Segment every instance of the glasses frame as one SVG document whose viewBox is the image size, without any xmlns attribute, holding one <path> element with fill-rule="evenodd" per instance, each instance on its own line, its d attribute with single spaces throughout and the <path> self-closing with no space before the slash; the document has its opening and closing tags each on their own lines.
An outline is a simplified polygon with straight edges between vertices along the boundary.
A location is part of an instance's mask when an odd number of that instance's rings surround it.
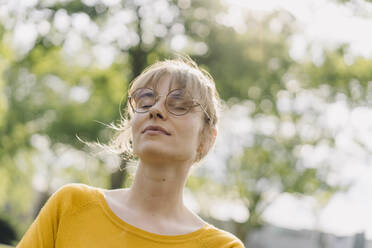
<svg viewBox="0 0 372 248">
<path fill-rule="evenodd" d="M 140 113 L 145 113 L 149 112 L 152 107 L 157 103 L 160 98 L 160 97 L 165 96 L 165 103 L 164 101 L 165 108 L 169 113 L 175 116 L 182 116 L 188 114 L 191 109 L 195 107 L 200 106 L 203 111 L 206 115 L 208 119 L 209 122 L 210 118 L 210 117 L 206 110 L 195 98 L 191 98 L 191 99 L 194 104 L 194 105 L 189 106 L 188 110 L 185 113 L 181 114 L 176 114 L 170 111 L 168 108 L 166 103 L 167 103 L 168 96 L 173 92 L 177 90 L 183 90 L 184 92 L 184 89 L 180 88 L 174 89 L 168 92 L 167 95 L 160 95 L 155 92 L 152 88 L 142 87 L 137 89 L 136 89 L 128 98 L 129 103 L 133 111 L 133 112 Z M 139 111 L 134 108 L 132 103 L 133 97 L 138 90 L 144 90 L 142 89 L 147 89 L 152 91 L 153 92 L 155 96 L 155 100 L 153 104 L 147 110 L 143 111 Z M 188 93 L 187 90 L 186 93 Z"/>
</svg>

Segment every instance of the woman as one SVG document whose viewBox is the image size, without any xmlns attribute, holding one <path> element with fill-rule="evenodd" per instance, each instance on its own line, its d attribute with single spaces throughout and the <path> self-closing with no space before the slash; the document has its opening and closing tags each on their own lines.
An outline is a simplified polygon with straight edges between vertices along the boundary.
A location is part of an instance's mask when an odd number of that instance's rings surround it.
<svg viewBox="0 0 372 248">
<path fill-rule="evenodd" d="M 51 196 L 17 247 L 173 247 L 225 247 L 244 247 L 241 241 L 233 235 L 208 224 L 185 206 L 183 202 L 183 190 L 191 166 L 202 159 L 208 152 L 214 143 L 217 134 L 216 127 L 218 116 L 218 97 L 212 77 L 206 72 L 202 70 L 190 59 L 161 61 L 149 67 L 133 81 L 129 91 L 128 109 L 130 122 L 123 120 L 118 133 L 111 144 L 121 153 L 133 153 L 138 159 L 138 166 L 133 184 L 130 188 L 111 190 L 105 190 L 80 184 L 67 184 Z"/>
</svg>

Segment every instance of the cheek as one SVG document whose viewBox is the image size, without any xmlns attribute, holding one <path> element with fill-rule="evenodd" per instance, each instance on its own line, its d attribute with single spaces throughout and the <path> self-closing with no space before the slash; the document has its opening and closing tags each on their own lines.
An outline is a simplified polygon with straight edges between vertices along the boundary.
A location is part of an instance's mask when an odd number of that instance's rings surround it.
<svg viewBox="0 0 372 248">
<path fill-rule="evenodd" d="M 130 121 L 130 122 L 132 137 L 132 138 L 133 145 L 134 147 L 137 142 L 138 137 L 141 131 L 141 118 L 140 118 L 136 115 L 134 115 Z"/>
<path fill-rule="evenodd" d="M 199 144 L 201 140 L 202 126 L 203 128 L 202 124 L 199 120 L 195 120 L 195 121 L 192 125 L 188 125 L 187 127 L 187 131 L 185 132 L 184 133 L 185 138 L 188 139 L 189 139 L 190 143 L 194 144 L 196 147 L 200 145 Z"/>
<path fill-rule="evenodd" d="M 132 129 L 132 132 L 137 132 L 141 127 L 143 120 L 142 116 L 138 115 L 139 114 L 134 114 L 131 119 L 130 121 L 130 125 Z"/>
</svg>

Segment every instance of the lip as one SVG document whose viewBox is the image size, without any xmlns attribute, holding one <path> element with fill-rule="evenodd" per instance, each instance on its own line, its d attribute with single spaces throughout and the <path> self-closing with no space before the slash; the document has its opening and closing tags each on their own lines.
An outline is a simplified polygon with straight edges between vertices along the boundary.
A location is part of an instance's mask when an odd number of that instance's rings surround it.
<svg viewBox="0 0 372 248">
<path fill-rule="evenodd" d="M 147 126 L 142 132 L 142 134 L 148 131 L 152 133 L 162 133 L 166 135 L 170 136 L 171 134 L 163 128 L 159 126 L 149 125 L 151 126 Z"/>
</svg>

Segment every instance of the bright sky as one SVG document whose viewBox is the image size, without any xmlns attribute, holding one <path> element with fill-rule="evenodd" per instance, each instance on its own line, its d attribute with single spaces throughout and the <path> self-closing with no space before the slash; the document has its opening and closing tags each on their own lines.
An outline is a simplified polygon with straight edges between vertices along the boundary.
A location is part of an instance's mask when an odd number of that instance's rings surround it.
<svg viewBox="0 0 372 248">
<path fill-rule="evenodd" d="M 338 44 L 347 43 L 351 45 L 351 52 L 356 55 L 360 55 L 368 57 L 372 57 L 372 32 L 367 31 L 371 29 L 372 23 L 372 4 L 362 0 L 350 1 L 357 5 L 345 4 L 337 4 L 331 0 L 305 0 L 301 1 L 291 0 L 262 0 L 258 1 L 250 0 L 220 0 L 231 6 L 234 15 L 230 16 L 235 19 L 235 23 L 240 23 L 240 16 L 238 13 L 245 10 L 250 10 L 259 13 L 267 13 L 276 10 L 286 10 L 294 16 L 303 29 L 303 34 L 294 37 L 294 51 L 298 57 L 300 56 L 306 42 L 317 43 L 329 47 L 333 47 Z M 357 17 L 356 12 L 359 13 Z"/>
</svg>

